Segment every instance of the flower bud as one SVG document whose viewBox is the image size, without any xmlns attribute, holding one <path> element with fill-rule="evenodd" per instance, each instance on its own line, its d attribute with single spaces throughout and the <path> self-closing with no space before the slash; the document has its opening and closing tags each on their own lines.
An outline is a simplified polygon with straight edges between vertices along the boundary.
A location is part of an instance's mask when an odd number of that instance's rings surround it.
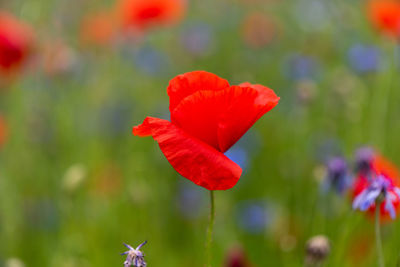
<svg viewBox="0 0 400 267">
<path fill-rule="evenodd" d="M 306 245 L 306 249 L 305 266 L 319 266 L 326 258 L 330 252 L 330 243 L 326 236 L 320 235 L 310 238 Z"/>
</svg>

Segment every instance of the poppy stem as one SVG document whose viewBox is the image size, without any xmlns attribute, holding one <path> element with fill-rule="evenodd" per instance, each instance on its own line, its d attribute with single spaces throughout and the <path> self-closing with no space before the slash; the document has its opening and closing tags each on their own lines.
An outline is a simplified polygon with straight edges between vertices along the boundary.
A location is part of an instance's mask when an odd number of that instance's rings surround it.
<svg viewBox="0 0 400 267">
<path fill-rule="evenodd" d="M 212 241 L 213 229 L 215 218 L 215 214 L 214 195 L 214 191 L 212 190 L 210 190 L 210 209 L 209 222 L 207 230 L 206 250 L 207 262 L 206 267 L 211 267 L 212 257 L 212 251 L 211 249 L 212 245 Z"/>
<path fill-rule="evenodd" d="M 375 230 L 376 246 L 378 261 L 378 266 L 380 267 L 384 267 L 384 259 L 382 245 L 380 226 L 380 203 L 379 200 L 376 204 L 375 213 Z"/>
</svg>

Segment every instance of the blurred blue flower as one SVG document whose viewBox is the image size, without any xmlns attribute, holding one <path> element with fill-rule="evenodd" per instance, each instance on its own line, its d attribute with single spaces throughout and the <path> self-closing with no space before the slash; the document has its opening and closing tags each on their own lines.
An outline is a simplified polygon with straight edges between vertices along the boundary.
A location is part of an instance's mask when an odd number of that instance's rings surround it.
<svg viewBox="0 0 400 267">
<path fill-rule="evenodd" d="M 336 192 L 340 194 L 344 193 L 347 188 L 351 185 L 351 177 L 348 169 L 348 165 L 345 159 L 341 157 L 334 157 L 329 160 L 327 164 L 327 171 L 326 178 L 323 184 L 323 189 L 325 192 L 331 189 L 335 190 Z"/>
<path fill-rule="evenodd" d="M 385 201 L 384 210 L 387 211 L 393 220 L 396 216 L 396 211 L 393 202 L 400 198 L 400 188 L 396 187 L 392 184 L 390 180 L 381 175 L 371 180 L 369 186 L 356 196 L 353 202 L 353 209 L 358 209 L 362 211 L 366 211 L 378 202 Z"/>
<path fill-rule="evenodd" d="M 250 159 L 250 155 L 254 156 L 262 146 L 262 141 L 259 133 L 253 130 L 246 133 L 242 137 L 238 142 L 225 153 L 226 156 L 240 166 L 244 170 L 249 167 Z"/>
<path fill-rule="evenodd" d="M 293 54 L 289 56 L 285 62 L 284 67 L 284 72 L 287 77 L 293 80 L 311 79 L 315 77 L 318 65 L 316 61 L 313 57 L 308 56 L 299 54 Z"/>
<path fill-rule="evenodd" d="M 134 60 L 135 64 L 139 69 L 147 74 L 152 75 L 157 75 L 168 69 L 169 62 L 167 56 L 163 53 L 149 46 L 145 46 L 134 53 Z"/>
<path fill-rule="evenodd" d="M 321 163 L 325 164 L 327 162 L 332 158 L 332 155 L 338 155 L 342 154 L 341 151 L 341 145 L 339 140 L 333 138 L 329 138 L 317 136 L 313 138 L 316 140 L 315 145 L 314 155 L 316 159 L 317 160 Z"/>
<path fill-rule="evenodd" d="M 198 56 L 202 56 L 206 54 L 211 50 L 213 43 L 213 33 L 211 28 L 209 24 L 203 23 L 197 23 L 191 25 L 184 29 L 181 35 L 181 42 L 185 50 L 193 55 Z"/>
<path fill-rule="evenodd" d="M 234 146 L 226 152 L 225 153 L 226 156 L 241 167 L 242 169 L 246 169 L 248 165 L 248 155 L 245 149 L 239 146 Z"/>
<path fill-rule="evenodd" d="M 245 133 L 232 148 L 236 146 L 240 147 L 246 150 L 248 154 L 252 154 L 253 155 L 259 152 L 262 148 L 263 142 L 262 138 L 260 134 L 257 130 L 253 129 Z"/>
<path fill-rule="evenodd" d="M 245 201 L 238 204 L 237 209 L 236 215 L 238 224 L 240 228 L 249 233 L 256 234 L 264 232 L 265 228 L 266 228 L 270 221 L 267 207 L 265 203 L 260 201 Z"/>
<path fill-rule="evenodd" d="M 143 253 L 140 251 L 141 247 L 145 245 L 148 242 L 146 241 L 145 241 L 136 248 L 136 249 L 127 244 L 124 243 L 124 244 L 129 250 L 121 254 L 122 255 L 127 255 L 126 261 L 124 263 L 124 267 L 128 267 L 132 266 L 137 267 L 146 267 L 147 264 L 146 263 L 144 259 L 144 253 Z"/>
<path fill-rule="evenodd" d="M 321 31 L 329 26 L 333 16 L 329 6 L 329 2 L 318 0 L 296 0 L 298 1 L 293 1 L 294 3 L 292 11 L 293 15 L 301 29 L 308 32 L 313 31 Z"/>
<path fill-rule="evenodd" d="M 24 205 L 24 209 L 25 221 L 29 227 L 38 230 L 50 231 L 55 230 L 59 227 L 59 214 L 57 208 L 52 200 L 48 199 L 39 200 L 33 199 L 27 199 Z"/>
<path fill-rule="evenodd" d="M 362 74 L 363 73 L 377 71 L 379 67 L 380 61 L 380 52 L 378 48 L 374 46 L 368 45 L 359 44 L 355 44 L 349 49 L 348 54 L 348 58 L 350 66 L 357 72 Z"/>
<path fill-rule="evenodd" d="M 177 202 L 178 208 L 181 213 L 185 218 L 192 219 L 197 218 L 201 213 L 202 208 L 204 207 L 205 199 L 205 192 L 201 188 L 190 182 L 185 179 L 180 179 L 177 197 Z"/>
<path fill-rule="evenodd" d="M 130 104 L 124 101 L 118 101 L 114 103 L 107 104 L 100 110 L 98 119 L 99 127 L 102 127 L 101 132 L 114 136 L 116 135 L 123 134 L 125 135 L 128 128 L 130 128 L 130 122 L 132 103 Z"/>
</svg>

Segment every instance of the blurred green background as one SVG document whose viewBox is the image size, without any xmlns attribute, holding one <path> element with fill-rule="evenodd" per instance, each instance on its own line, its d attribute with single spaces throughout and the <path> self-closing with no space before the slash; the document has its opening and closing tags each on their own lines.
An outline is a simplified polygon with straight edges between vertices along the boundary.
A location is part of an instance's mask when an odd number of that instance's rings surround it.
<svg viewBox="0 0 400 267">
<path fill-rule="evenodd" d="M 214 240 L 214 266 L 224 266 L 228 252 L 232 247 L 241 246 L 253 266 L 303 266 L 306 240 L 315 235 L 324 234 L 331 240 L 332 250 L 324 266 L 376 266 L 373 223 L 362 214 L 351 210 L 351 202 L 348 196 L 321 191 L 325 161 L 334 155 L 342 155 L 351 160 L 355 149 L 364 144 L 374 146 L 395 163 L 400 164 L 400 104 L 399 75 L 397 45 L 375 31 L 366 18 L 364 1 L 332 0 L 252 0 L 189 0 L 187 13 L 178 25 L 153 29 L 139 42 L 126 41 L 107 46 L 83 45 L 80 39 L 80 26 L 86 15 L 113 5 L 113 1 L 77 0 L 0 0 L 0 7 L 32 25 L 41 46 L 29 65 L 20 76 L 0 91 L 0 112 L 9 125 L 9 138 L 0 151 L 0 265 L 9 267 L 32 266 L 84 267 L 89 266 L 122 266 L 125 257 L 118 255 L 124 251 L 123 242 L 136 246 L 147 239 L 149 243 L 143 247 L 148 266 L 203 266 L 205 234 L 208 216 L 208 192 L 177 175 L 152 139 L 133 137 L 130 129 L 148 116 L 169 118 L 166 88 L 170 79 L 179 74 L 194 70 L 205 70 L 216 74 L 235 84 L 246 81 L 265 85 L 273 89 L 281 98 L 279 105 L 260 120 L 227 155 L 244 167 L 244 172 L 238 184 L 232 190 L 216 192 L 217 213 Z M 383 225 L 384 250 L 388 266 L 396 266 L 400 255 L 400 229 L 399 220 Z M 50 75 L 40 65 L 44 45 L 56 42 L 65 49 L 65 68 Z"/>
</svg>

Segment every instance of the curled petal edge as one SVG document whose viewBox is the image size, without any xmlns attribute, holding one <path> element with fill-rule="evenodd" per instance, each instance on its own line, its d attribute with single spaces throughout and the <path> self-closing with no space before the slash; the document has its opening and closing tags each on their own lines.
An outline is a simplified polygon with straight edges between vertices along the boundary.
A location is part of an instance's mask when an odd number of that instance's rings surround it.
<svg viewBox="0 0 400 267">
<path fill-rule="evenodd" d="M 152 136 L 154 140 L 158 142 L 160 148 L 167 159 L 174 169 L 181 175 L 196 184 L 210 190 L 226 190 L 232 188 L 238 181 L 242 172 L 241 168 L 222 153 L 211 146 L 189 135 L 181 129 L 168 121 L 157 118 L 147 117 L 141 125 L 133 127 L 133 134 L 139 136 Z"/>
</svg>

